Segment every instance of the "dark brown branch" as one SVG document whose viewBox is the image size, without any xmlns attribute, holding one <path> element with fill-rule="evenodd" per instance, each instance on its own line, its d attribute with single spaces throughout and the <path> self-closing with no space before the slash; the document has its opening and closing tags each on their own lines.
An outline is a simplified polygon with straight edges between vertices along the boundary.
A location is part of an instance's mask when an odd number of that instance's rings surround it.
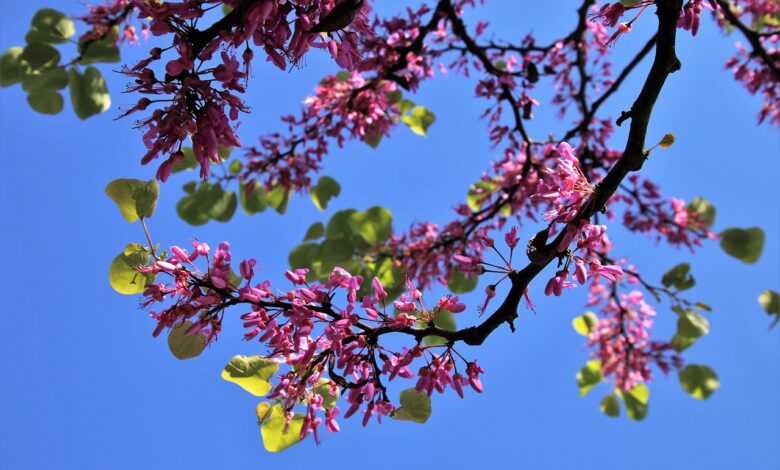
<svg viewBox="0 0 780 470">
<path fill-rule="evenodd" d="M 680 68 L 680 63 L 676 55 L 675 47 L 677 22 L 682 6 L 682 0 L 657 0 L 659 22 L 655 58 L 641 91 L 630 111 L 632 122 L 624 153 L 598 186 L 593 195 L 570 225 L 577 226 L 582 221 L 587 220 L 603 208 L 611 196 L 615 193 L 623 179 L 631 172 L 640 170 L 646 158 L 644 150 L 647 129 L 654 105 L 668 76 Z M 468 344 L 479 345 L 497 328 L 504 322 L 511 322 L 516 318 L 519 302 L 528 285 L 565 247 L 561 246 L 566 230 L 561 230 L 559 236 L 550 244 L 545 247 L 547 254 L 542 260 L 530 263 L 522 270 L 513 272 L 510 276 L 512 287 L 503 304 L 480 325 L 455 332 L 450 334 L 450 340 L 462 340 Z"/>
<path fill-rule="evenodd" d="M 617 91 L 625 80 L 636 67 L 652 50 L 656 42 L 657 34 L 655 34 L 626 66 L 606 91 L 594 102 L 577 127 L 573 128 L 566 133 L 562 140 L 566 141 L 587 128 L 599 109 L 608 98 Z"/>
</svg>

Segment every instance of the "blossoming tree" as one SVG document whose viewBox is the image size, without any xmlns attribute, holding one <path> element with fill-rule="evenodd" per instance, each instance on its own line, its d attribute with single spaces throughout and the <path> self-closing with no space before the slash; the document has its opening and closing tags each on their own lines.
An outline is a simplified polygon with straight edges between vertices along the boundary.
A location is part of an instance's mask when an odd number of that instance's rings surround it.
<svg viewBox="0 0 780 470">
<path fill-rule="evenodd" d="M 32 108 L 46 115 L 62 112 L 66 87 L 74 110 L 82 120 L 110 109 L 110 96 L 97 64 L 121 62 L 119 50 L 129 44 L 155 43 L 144 60 L 120 68 L 138 102 L 120 114 L 136 118 L 147 150 L 139 161 L 157 166 L 154 180 L 116 179 L 105 190 L 128 222 L 139 221 L 145 242 L 129 244 L 110 264 L 109 283 L 120 294 L 139 295 L 154 321 L 153 336 L 165 334 L 172 353 L 181 360 L 196 357 L 218 338 L 225 315 L 240 315 L 247 340 L 259 343 L 257 356 L 234 356 L 221 375 L 263 400 L 256 409 L 265 448 L 277 452 L 311 435 L 318 442 L 323 430 L 339 432 L 339 419 L 358 414 L 364 425 L 384 417 L 423 423 L 429 418 L 433 393 L 483 393 L 481 366 L 458 349 L 460 345 L 482 346 L 497 328 L 514 328 L 519 309 L 534 309 L 528 289 L 531 282 L 544 282 L 544 295 L 559 296 L 578 285 L 588 289 L 587 311 L 572 322 L 593 353 L 576 378 L 582 395 L 604 381 L 610 384 L 600 408 L 607 415 L 642 419 L 647 414 L 650 382 L 656 372 L 677 374 L 683 389 L 697 399 L 706 399 L 720 386 L 715 372 L 705 365 L 685 363 L 684 352 L 709 331 L 708 306 L 685 295 L 695 282 L 688 263 L 673 266 L 658 282 L 643 275 L 624 251 L 618 254 L 607 234 L 611 224 L 690 251 L 716 239 L 727 253 L 748 264 L 759 260 L 765 239 L 761 228 L 731 228 L 714 233 L 715 209 L 704 197 L 686 201 L 666 195 L 640 172 L 651 155 L 673 145 L 674 135 L 647 137 L 654 106 L 669 79 L 685 70 L 676 55 L 676 35 L 697 33 L 701 21 L 710 21 L 742 39 L 726 67 L 750 92 L 764 97 L 757 119 L 761 125 L 780 126 L 780 4 L 775 0 L 627 0 L 603 4 L 582 0 L 572 28 L 550 43 L 540 43 L 532 34 L 495 40 L 487 23 L 466 24 L 461 13 L 471 8 L 477 16 L 484 0 L 428 0 L 388 18 L 374 15 L 370 0 L 110 0 L 72 18 L 49 8 L 35 13 L 24 46 L 9 48 L 0 59 L 0 85 L 21 84 Z M 255 259 L 233 260 L 227 241 L 212 249 L 205 241 L 162 250 L 152 240 L 148 222 L 155 212 L 160 185 L 173 173 L 198 167 L 200 179 L 187 184 L 176 212 L 191 225 L 230 220 L 239 205 L 250 215 L 271 209 L 284 214 L 289 198 L 307 194 L 321 210 L 341 191 L 335 179 L 319 175 L 333 149 L 355 139 L 375 148 L 400 124 L 423 136 L 435 121 L 435 112 L 412 101 L 421 84 L 447 71 L 469 77 L 483 106 L 487 135 L 501 155 L 469 189 L 449 223 L 419 222 L 406 231 L 393 231 L 391 212 L 384 207 L 338 211 L 327 224 L 313 223 L 291 254 L 286 286 L 273 286 L 255 273 Z M 285 131 L 243 140 L 237 134 L 238 119 L 250 111 L 241 96 L 252 83 L 252 65 L 263 60 L 293 74 L 307 54 L 328 54 L 343 71 L 323 78 L 298 114 L 282 116 Z M 633 100 L 615 120 L 600 109 L 645 59 L 653 62 Z M 612 47 L 639 22 L 653 22 L 656 31 L 626 64 L 612 63 Z M 657 304 L 677 315 L 677 331 L 670 339 L 651 335 Z M 564 130 L 535 137 L 526 124 L 550 108 L 559 116 Z M 780 316 L 780 296 L 768 289 L 760 294 L 759 302 L 776 324 Z M 483 288 L 484 302 L 469 309 L 456 295 Z M 77 56 L 64 59 L 56 46 L 76 38 Z M 622 148 L 613 147 L 614 125 L 630 127 Z M 452 293 L 433 300 L 423 294 L 439 283 Z M 409 382 L 398 399 L 387 389 L 391 381 Z M 554 98 L 544 105 L 537 97 L 544 89 Z M 74 19 L 84 24 L 85 31 L 77 37 Z"/>
</svg>

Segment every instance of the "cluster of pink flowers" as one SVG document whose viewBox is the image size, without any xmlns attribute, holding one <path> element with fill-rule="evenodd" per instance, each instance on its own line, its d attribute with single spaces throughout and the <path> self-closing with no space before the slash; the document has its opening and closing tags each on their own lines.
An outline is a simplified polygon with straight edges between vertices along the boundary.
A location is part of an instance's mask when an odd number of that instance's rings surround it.
<svg viewBox="0 0 780 470">
<path fill-rule="evenodd" d="M 670 343 L 651 340 L 650 333 L 656 313 L 655 309 L 645 301 L 643 293 L 636 290 L 617 295 L 612 288 L 595 280 L 591 285 L 591 292 L 589 302 L 591 306 L 602 304 L 601 317 L 588 338 L 588 344 L 595 349 L 595 357 L 601 360 L 601 372 L 606 377 L 612 377 L 620 390 L 627 391 L 639 384 L 652 380 L 652 365 L 658 367 L 663 373 L 667 373 L 673 368 L 681 368 L 683 359 L 675 352 Z"/>
<path fill-rule="evenodd" d="M 264 51 L 267 59 L 282 69 L 297 62 L 313 47 L 328 49 L 340 66 L 352 69 L 359 63 L 359 38 L 372 36 L 373 31 L 368 25 L 366 15 L 370 9 L 369 2 L 363 1 L 351 21 L 342 27 L 342 34 L 323 39 L 321 23 L 329 20 L 328 15 L 338 4 L 333 0 L 298 3 L 279 0 L 183 2 L 150 2 L 138 0 L 117 0 L 104 6 L 93 7 L 84 19 L 92 28 L 85 39 L 104 35 L 106 30 L 124 23 L 123 38 L 131 42 L 137 41 L 134 27 L 129 23 L 133 15 L 141 20 L 144 34 L 148 31 L 155 36 L 172 35 L 171 46 L 164 48 L 153 48 L 148 58 L 123 71 L 134 80 L 128 90 L 152 96 L 143 98 L 124 114 L 145 111 L 151 104 L 166 103 L 138 123 L 145 128 L 144 141 L 148 149 L 141 162 L 146 164 L 162 155 L 166 157 L 158 172 L 158 178 L 164 181 L 170 174 L 173 164 L 183 157 L 179 152 L 184 139 L 192 138 L 194 154 L 201 166 L 201 177 L 208 176 L 210 163 L 219 161 L 218 148 L 240 146 L 241 142 L 235 134 L 235 125 L 240 113 L 249 111 L 239 95 L 245 91 L 254 54 L 250 44 Z M 200 19 L 212 9 L 223 5 L 235 9 L 223 18 L 219 28 L 196 29 Z M 165 63 L 157 72 L 151 67 L 159 60 Z"/>
<path fill-rule="evenodd" d="M 421 25 L 421 17 L 430 11 L 424 6 L 417 10 L 408 9 L 406 17 L 399 16 L 374 24 L 377 35 L 367 35 L 358 46 L 359 62 L 347 72 L 326 76 L 318 85 L 313 96 L 306 99 L 300 116 L 288 115 L 281 119 L 287 127 L 286 134 L 276 133 L 261 137 L 259 145 L 249 148 L 246 155 L 247 162 L 240 178 L 249 184 L 255 179 L 262 179 L 266 187 L 282 186 L 294 190 L 309 188 L 313 174 L 320 170 L 322 160 L 328 153 L 332 140 L 341 148 L 347 139 L 357 139 L 375 146 L 400 121 L 402 89 L 416 91 L 421 81 L 433 75 L 430 58 L 425 53 L 424 37 L 432 32 L 432 25 Z"/>
<path fill-rule="evenodd" d="M 152 309 L 151 316 L 158 322 L 153 335 L 187 322 L 191 323 L 186 335 L 203 335 L 208 342 L 215 340 L 220 330 L 225 309 L 235 305 L 247 306 L 249 310 L 241 316 L 246 330 L 245 339 L 260 341 L 268 350 L 267 357 L 290 368 L 280 375 L 268 397 L 281 403 L 287 412 L 305 404 L 307 410 L 301 437 L 311 434 L 318 440 L 318 427 L 323 421 L 330 432 L 338 431 L 339 407 L 325 408 L 321 378 L 330 390 L 347 389 L 345 418 L 362 411 L 364 426 L 374 416 L 380 421 L 395 409 L 388 396 L 386 382 L 398 377 L 410 379 L 415 360 L 426 362 L 418 369 L 416 389 L 429 395 L 450 388 L 463 397 L 465 385 L 481 393 L 483 387 L 480 377 L 483 371 L 474 361 L 465 361 L 452 344 L 427 346 L 420 340 L 429 334 L 447 334 L 433 327 L 435 317 L 441 312 L 457 314 L 467 309 L 456 296 L 445 295 L 431 308 L 425 307 L 422 292 L 407 281 L 407 292 L 391 303 L 380 279 L 373 278 L 365 295 L 359 296 L 364 280 L 336 266 L 323 284 L 307 282 L 308 269 L 298 268 L 284 274 L 293 286 L 285 291 L 275 291 L 269 281 L 255 282 L 255 260 L 244 260 L 239 263 L 239 275 L 233 275 L 229 243 L 223 242 L 212 255 L 208 244 L 194 241 L 192 252 L 177 246 L 172 247 L 168 257 L 154 260 L 138 271 L 155 274 L 156 280 L 145 289 L 143 306 Z M 402 333 L 416 340 L 413 347 L 395 351 L 377 342 L 381 335 Z M 208 268 L 202 272 L 196 266 L 201 259 Z M 343 294 L 343 303 L 338 307 L 337 294 Z"/>
<path fill-rule="evenodd" d="M 700 245 L 705 240 L 718 238 L 715 233 L 707 229 L 706 225 L 699 215 L 689 210 L 688 205 L 681 199 L 663 197 L 657 185 L 649 180 L 641 178 L 637 175 L 632 175 L 627 178 L 627 190 L 613 198 L 613 203 L 622 202 L 628 206 L 623 215 L 623 225 L 630 230 L 642 233 L 651 233 L 658 241 L 663 240 L 674 246 L 685 246 L 691 249 Z"/>
</svg>

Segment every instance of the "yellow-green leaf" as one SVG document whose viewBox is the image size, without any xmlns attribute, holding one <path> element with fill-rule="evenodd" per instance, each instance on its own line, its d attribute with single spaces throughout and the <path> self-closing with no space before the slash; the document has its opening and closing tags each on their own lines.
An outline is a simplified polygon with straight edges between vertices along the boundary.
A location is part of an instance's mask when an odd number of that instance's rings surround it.
<svg viewBox="0 0 780 470">
<path fill-rule="evenodd" d="M 139 294 L 143 292 L 147 283 L 152 280 L 152 275 L 139 273 L 137 268 L 146 264 L 149 259 L 149 255 L 145 248 L 139 244 L 128 244 L 122 252 L 113 259 L 109 269 L 109 282 L 112 288 L 120 294 L 129 295 Z"/>
<path fill-rule="evenodd" d="M 575 318 L 572 321 L 572 325 L 575 331 L 579 334 L 583 336 L 588 336 L 593 333 L 598 322 L 598 318 L 596 314 L 592 312 L 587 312 Z"/>
<path fill-rule="evenodd" d="M 401 406 L 392 413 L 392 418 L 403 421 L 410 421 L 422 424 L 426 422 L 429 418 L 432 410 L 430 397 L 425 393 L 412 388 L 401 392 L 400 401 Z"/>
<path fill-rule="evenodd" d="M 585 366 L 576 374 L 576 379 L 579 390 L 580 396 L 585 396 L 590 391 L 599 383 L 601 382 L 603 377 L 601 371 L 601 360 L 595 359 L 587 362 Z"/>
<path fill-rule="evenodd" d="M 318 181 L 317 185 L 311 188 L 310 194 L 314 204 L 319 210 L 324 211 L 327 207 L 328 204 L 331 199 L 338 196 L 341 190 L 339 183 L 333 178 L 326 176 L 322 176 Z"/>
<path fill-rule="evenodd" d="M 303 423 L 303 415 L 297 412 L 288 423 L 283 407 L 278 404 L 271 405 L 266 402 L 262 402 L 257 406 L 256 411 L 261 430 L 261 434 L 265 449 L 270 452 L 279 452 L 288 448 L 301 440 L 300 435 Z"/>
<path fill-rule="evenodd" d="M 694 398 L 701 400 L 706 399 L 720 387 L 720 383 L 716 373 L 709 367 L 704 365 L 688 364 L 679 374 L 679 380 L 682 388 Z"/>
<path fill-rule="evenodd" d="M 177 359 L 184 360 L 196 357 L 202 353 L 206 346 L 206 337 L 199 333 L 188 335 L 185 333 L 194 324 L 188 320 L 175 326 L 168 335 L 168 345 L 171 352 Z"/>
<path fill-rule="evenodd" d="M 619 402 L 617 398 L 614 394 L 610 394 L 605 396 L 602 400 L 600 404 L 600 410 L 606 415 L 610 417 L 618 417 L 620 414 L 620 407 Z"/>
<path fill-rule="evenodd" d="M 636 386 L 627 392 L 618 391 L 619 396 L 621 396 L 625 404 L 628 417 L 633 420 L 639 421 L 644 419 L 648 412 L 650 391 L 648 387 L 643 383 Z"/>
<path fill-rule="evenodd" d="M 264 396 L 271 390 L 272 386 L 269 380 L 278 369 L 278 363 L 260 356 L 253 356 L 235 355 L 229 362 L 223 370 L 221 374 L 222 379 L 236 384 L 248 392 L 258 397 Z"/>
</svg>

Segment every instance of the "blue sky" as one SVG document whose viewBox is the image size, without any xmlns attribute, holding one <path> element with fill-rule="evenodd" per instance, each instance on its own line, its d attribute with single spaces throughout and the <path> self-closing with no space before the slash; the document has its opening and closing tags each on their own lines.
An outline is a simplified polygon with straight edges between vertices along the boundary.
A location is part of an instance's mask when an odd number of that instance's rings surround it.
<svg viewBox="0 0 780 470">
<path fill-rule="evenodd" d="M 139 225 L 126 224 L 102 191 L 108 181 L 120 177 L 151 178 L 154 169 L 137 164 L 143 152 L 140 136 L 127 119 L 116 121 L 116 107 L 135 103 L 137 97 L 120 94 L 126 79 L 104 66 L 115 107 L 106 114 L 81 122 L 68 109 L 54 118 L 31 112 L 19 87 L 0 90 L 0 148 L 7 176 L 0 186 L 5 295 L 0 353 L 0 467 L 11 469 L 260 468 L 277 470 L 327 467 L 389 469 L 462 468 L 510 466 L 515 468 L 768 469 L 780 467 L 780 330 L 767 331 L 769 320 L 755 302 L 760 290 L 780 287 L 780 185 L 780 142 L 776 129 L 754 125 L 759 100 L 748 95 L 722 68 L 735 38 L 724 38 L 707 19 L 697 39 L 681 33 L 679 55 L 684 67 L 665 86 L 650 126 L 650 140 L 674 131 L 678 141 L 671 149 L 655 153 L 642 172 L 660 182 L 665 193 L 688 199 L 701 194 L 718 206 L 716 228 L 762 226 L 768 239 L 761 261 L 751 267 L 727 256 L 712 242 L 696 253 L 657 246 L 651 239 L 612 229 L 617 253 L 627 255 L 653 280 L 678 262 L 691 261 L 698 284 L 689 295 L 713 305 L 712 331 L 685 354 L 689 362 L 710 364 L 720 376 L 722 388 L 704 403 L 683 394 L 675 375 L 653 381 L 649 418 L 640 423 L 606 418 L 597 410 L 606 385 L 580 399 L 573 377 L 589 353 L 569 323 L 583 311 L 584 289 L 550 301 L 541 295 L 541 282 L 533 287 L 538 313 L 522 312 L 516 334 L 501 329 L 480 349 L 466 351 L 485 367 L 485 394 L 435 396 L 433 416 L 425 426 L 392 421 L 362 429 L 356 420 L 343 421 L 341 435 L 327 435 L 319 448 L 310 439 L 276 456 L 263 451 L 253 410 L 257 400 L 218 376 L 231 355 L 261 353 L 256 344 L 242 342 L 239 322 L 230 319 L 220 340 L 195 361 L 177 361 L 168 353 L 165 341 L 152 339 L 153 321 L 137 308 L 138 298 L 116 295 L 107 283 L 108 264 L 126 243 L 143 240 Z M 190 227 L 174 214 L 182 184 L 196 176 L 178 176 L 166 185 L 151 227 L 156 242 L 182 245 L 195 237 L 213 244 L 229 239 L 237 257 L 257 257 L 263 276 L 280 283 L 288 254 L 312 222 L 327 220 L 335 210 L 382 205 L 393 211 L 395 228 L 403 229 L 416 220 L 449 221 L 452 206 L 495 157 L 488 144 L 470 82 L 452 75 L 426 84 L 414 100 L 433 109 L 439 118 L 424 139 L 400 127 L 375 150 L 353 142 L 329 156 L 325 172 L 342 183 L 343 193 L 321 214 L 306 197 L 295 197 L 287 214 L 237 215 L 231 223 Z M 315 52 L 302 69 L 286 73 L 258 64 L 248 98 L 254 114 L 245 118 L 239 133 L 250 144 L 262 133 L 279 129 L 278 115 L 296 111 L 322 75 L 336 70 L 331 62 Z M 482 12 L 502 38 L 518 38 L 530 29 L 545 39 L 569 31 L 574 23 L 574 3 L 518 2 L 493 0 Z M 1 1 L 0 48 L 20 44 L 34 10 L 47 5 L 76 15 L 84 6 L 73 0 Z M 651 14 L 614 50 L 618 64 L 647 39 L 654 20 Z M 630 105 L 648 63 L 603 108 L 614 117 Z M 657 336 L 668 339 L 676 321 L 666 304 L 659 306 Z M 561 124 L 542 115 L 530 127 L 537 136 L 561 129 Z M 129 63 L 143 52 L 132 47 L 123 56 Z M 615 134 L 615 147 L 622 147 L 626 130 Z M 461 325 L 477 320 L 474 313 L 461 315 Z M 399 9 L 395 2 L 383 2 L 382 11 Z M 473 307 L 482 299 L 477 295 L 465 297 Z"/>
</svg>

